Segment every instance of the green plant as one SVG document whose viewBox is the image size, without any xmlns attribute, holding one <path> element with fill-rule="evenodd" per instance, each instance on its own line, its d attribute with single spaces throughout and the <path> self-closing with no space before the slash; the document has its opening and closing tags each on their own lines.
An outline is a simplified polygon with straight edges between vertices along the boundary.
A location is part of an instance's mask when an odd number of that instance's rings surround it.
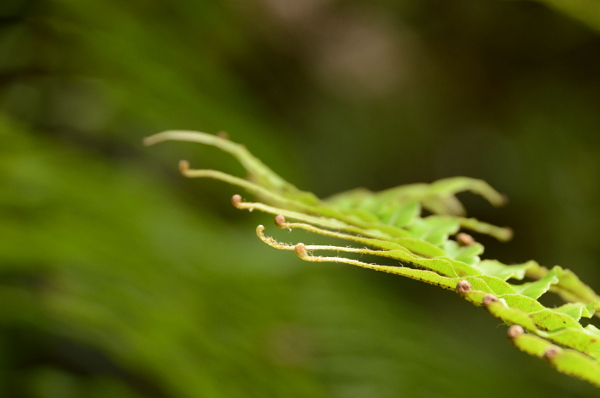
<svg viewBox="0 0 600 398">
<path fill-rule="evenodd" d="M 251 154 L 244 146 L 230 141 L 224 137 L 189 131 L 168 131 L 144 139 L 147 146 L 166 140 L 189 141 L 215 146 L 234 156 L 248 172 L 247 178 L 243 179 L 219 171 L 191 169 L 187 161 L 180 161 L 180 170 L 184 176 L 214 178 L 243 188 L 257 197 L 258 202 L 245 202 L 239 194 L 231 199 L 237 209 L 258 210 L 275 215 L 275 225 L 281 228 L 298 229 L 355 243 L 354 247 L 326 245 L 285 244 L 265 234 L 265 226 L 259 225 L 255 231 L 261 240 L 274 248 L 293 251 L 303 260 L 315 262 L 339 262 L 404 276 L 455 291 L 467 300 L 486 309 L 509 326 L 507 334 L 514 345 L 528 354 L 545 359 L 560 372 L 585 380 L 600 387 L 600 330 L 591 324 L 584 327 L 580 318 L 591 318 L 600 307 L 600 297 L 571 271 L 557 266 L 549 269 L 531 261 L 518 265 L 507 265 L 495 260 L 480 260 L 484 247 L 460 229 L 489 235 L 503 241 L 511 238 L 512 230 L 491 225 L 465 216 L 465 210 L 455 195 L 459 192 L 470 191 L 480 195 L 496 206 L 504 204 L 504 198 L 484 181 L 463 177 L 445 179 L 429 184 L 412 184 L 374 193 L 364 189 L 353 190 L 322 200 L 309 192 L 302 191 L 284 180 Z M 367 255 L 398 261 L 397 265 L 370 263 L 350 257 L 314 255 L 318 251 L 334 251 L 340 253 Z M 546 292 L 557 293 L 566 303 L 556 308 L 548 308 L 537 300 Z M 431 214 L 422 215 L 424 209 Z M 531 281 L 518 283 L 526 278 Z"/>
</svg>

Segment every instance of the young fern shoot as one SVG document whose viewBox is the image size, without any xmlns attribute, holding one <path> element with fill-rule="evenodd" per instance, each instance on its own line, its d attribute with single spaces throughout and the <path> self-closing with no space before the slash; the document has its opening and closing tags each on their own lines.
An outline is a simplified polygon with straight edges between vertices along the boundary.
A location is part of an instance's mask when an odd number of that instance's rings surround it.
<svg viewBox="0 0 600 398">
<path fill-rule="evenodd" d="M 465 216 L 466 211 L 455 195 L 460 192 L 470 191 L 483 197 L 495 206 L 503 205 L 506 199 L 484 181 L 465 177 L 443 179 L 430 184 L 411 184 L 376 192 L 360 189 L 344 192 L 323 200 L 288 183 L 251 154 L 244 146 L 230 141 L 225 137 L 190 131 L 168 131 L 145 138 L 144 143 L 149 145 L 168 140 L 195 142 L 216 147 L 234 156 L 248 172 L 245 179 L 214 170 L 191 169 L 187 161 L 180 161 L 180 170 L 185 177 L 214 178 L 239 187 L 260 199 L 256 202 L 245 202 L 240 195 L 233 195 L 232 203 L 237 209 L 257 210 L 274 215 L 276 227 L 293 230 L 297 229 L 350 242 L 356 246 L 284 244 L 265 234 L 265 226 L 259 225 L 256 230 L 259 239 L 275 249 L 294 251 L 303 260 L 315 262 L 338 262 L 404 276 L 455 291 L 463 298 L 485 309 L 508 325 L 507 335 L 511 342 L 522 351 L 545 360 L 557 370 L 600 387 L 600 330 L 591 324 L 583 327 L 581 317 L 592 318 L 600 308 L 600 297 L 572 272 L 558 266 L 548 269 L 533 261 L 517 265 L 507 265 L 495 260 L 482 260 L 483 246 L 464 230 L 490 235 L 504 242 L 513 236 L 509 228 L 496 226 Z M 399 261 L 397 266 L 369 263 L 346 257 L 344 253 L 357 253 Z M 566 302 L 557 308 L 546 307 L 537 300 L 547 292 L 556 293 Z M 516 284 L 525 277 L 531 278 L 534 282 Z M 329 251 L 338 252 L 332 256 L 315 254 Z M 422 216 L 423 208 L 431 214 Z"/>
</svg>

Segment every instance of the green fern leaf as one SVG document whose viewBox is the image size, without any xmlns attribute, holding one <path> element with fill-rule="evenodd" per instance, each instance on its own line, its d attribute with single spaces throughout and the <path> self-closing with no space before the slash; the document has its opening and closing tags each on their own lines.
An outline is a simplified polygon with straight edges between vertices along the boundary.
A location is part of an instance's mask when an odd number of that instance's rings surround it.
<svg viewBox="0 0 600 398">
<path fill-rule="evenodd" d="M 148 145 L 167 140 L 188 141 L 214 146 L 234 156 L 248 172 L 247 178 L 239 178 L 219 171 L 190 169 L 188 162 L 180 161 L 180 170 L 186 177 L 201 177 L 218 179 L 240 187 L 257 197 L 258 202 L 246 202 L 237 194 L 231 201 L 237 209 L 258 210 L 275 215 L 275 226 L 292 230 L 298 229 L 351 242 L 356 246 L 284 244 L 265 234 L 265 226 L 259 225 L 256 231 L 260 239 L 274 248 L 293 251 L 305 261 L 344 263 L 403 276 L 455 291 L 468 301 L 486 308 L 488 312 L 510 326 L 507 331 L 509 338 L 516 347 L 529 354 L 546 360 L 558 371 L 587 381 L 600 387 L 600 330 L 592 325 L 584 327 L 580 322 L 582 317 L 591 318 L 600 307 L 600 297 L 572 272 L 557 266 L 549 270 L 533 261 L 518 265 L 507 265 L 495 260 L 480 260 L 484 247 L 461 230 L 468 230 L 492 236 L 503 241 L 511 238 L 513 232 L 508 228 L 494 226 L 472 218 L 465 218 L 465 209 L 456 197 L 458 192 L 469 191 L 479 194 L 495 206 L 504 204 L 505 198 L 483 181 L 464 177 L 445 179 L 429 184 L 411 184 L 376 193 L 363 189 L 352 190 L 321 200 L 311 193 L 299 190 L 272 171 L 244 147 L 219 136 L 187 131 L 168 131 L 146 138 L 144 142 Z M 548 291 L 558 294 L 566 303 L 558 308 L 548 308 L 537 300 Z M 395 266 L 363 262 L 343 254 L 362 254 L 398 261 Z M 429 216 L 422 216 L 422 208 L 430 212 Z M 519 284 L 526 277 L 534 281 Z M 334 251 L 335 255 L 317 254 Z"/>
</svg>

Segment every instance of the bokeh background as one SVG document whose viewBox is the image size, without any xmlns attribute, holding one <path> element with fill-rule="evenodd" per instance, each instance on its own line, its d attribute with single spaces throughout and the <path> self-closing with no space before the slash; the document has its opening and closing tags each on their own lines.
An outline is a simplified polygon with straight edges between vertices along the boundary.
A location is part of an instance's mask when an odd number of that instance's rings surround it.
<svg viewBox="0 0 600 398">
<path fill-rule="evenodd" d="M 303 263 L 292 254 L 271 249 L 255 238 L 254 226 L 271 221 L 271 216 L 235 211 L 228 200 L 237 190 L 215 181 L 185 180 L 177 171 L 177 161 L 185 157 L 195 166 L 243 174 L 239 165 L 217 150 L 188 143 L 166 143 L 149 148 L 141 146 L 142 137 L 168 129 L 191 129 L 214 133 L 225 131 L 293 183 L 322 197 L 361 185 L 374 190 L 459 175 L 483 178 L 511 199 L 508 207 L 495 210 L 477 196 L 461 195 L 472 216 L 515 229 L 515 239 L 506 245 L 478 236 L 487 247 L 486 256 L 512 264 L 534 259 L 547 266 L 558 264 L 571 269 L 598 291 L 600 287 L 600 9 L 592 0 L 535 2 L 480 0 L 367 1 L 363 0 L 175 0 L 2 0 L 0 8 L 0 396 L 5 397 L 454 397 L 463 396 L 596 397 L 599 390 L 563 375 L 511 346 L 497 320 L 449 292 L 402 278 L 343 265 Z M 286 239 L 307 241 L 319 238 L 295 235 Z"/>
</svg>

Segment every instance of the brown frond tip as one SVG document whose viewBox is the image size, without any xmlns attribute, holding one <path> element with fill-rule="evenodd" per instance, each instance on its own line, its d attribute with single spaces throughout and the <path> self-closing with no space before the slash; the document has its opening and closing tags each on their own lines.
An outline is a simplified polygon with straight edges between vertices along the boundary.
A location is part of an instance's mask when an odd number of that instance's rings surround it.
<svg viewBox="0 0 600 398">
<path fill-rule="evenodd" d="M 461 232 L 456 235 L 456 240 L 459 245 L 464 246 L 469 246 L 475 243 L 475 242 L 474 238 L 470 235 L 466 233 Z"/>
<path fill-rule="evenodd" d="M 459 295 L 463 295 L 471 291 L 472 287 L 470 283 L 466 280 L 460 280 L 459 282 L 458 280 L 456 287 L 456 291 Z"/>
<path fill-rule="evenodd" d="M 281 215 L 277 215 L 274 220 L 276 226 L 280 227 L 284 227 L 284 225 L 286 222 L 286 220 L 284 216 L 280 214 Z"/>
<path fill-rule="evenodd" d="M 189 162 L 186 160 L 180 160 L 179 165 L 179 169 L 182 174 L 184 174 L 189 170 L 190 166 Z"/>
<path fill-rule="evenodd" d="M 515 325 L 512 325 L 508 328 L 507 333 L 508 336 L 511 340 L 525 333 L 523 327 L 517 324 L 513 324 Z"/>
<path fill-rule="evenodd" d="M 491 304 L 494 303 L 498 302 L 498 298 L 495 295 L 491 294 L 487 294 L 483 297 L 482 302 L 482 304 L 486 306 Z"/>
<path fill-rule="evenodd" d="M 554 345 L 550 345 L 545 351 L 543 355 L 545 359 L 550 360 L 555 357 L 562 352 L 562 349 L 559 347 Z"/>
<path fill-rule="evenodd" d="M 239 208 L 241 208 L 240 205 L 242 202 L 242 197 L 238 194 L 236 194 L 232 196 L 231 201 L 234 207 Z"/>
<path fill-rule="evenodd" d="M 308 251 L 306 247 L 303 243 L 297 243 L 294 248 L 295 253 L 301 258 L 306 258 L 308 255 Z"/>
<path fill-rule="evenodd" d="M 219 138 L 226 140 L 229 140 L 229 136 L 227 132 L 223 131 L 221 131 L 216 134 Z"/>
</svg>

